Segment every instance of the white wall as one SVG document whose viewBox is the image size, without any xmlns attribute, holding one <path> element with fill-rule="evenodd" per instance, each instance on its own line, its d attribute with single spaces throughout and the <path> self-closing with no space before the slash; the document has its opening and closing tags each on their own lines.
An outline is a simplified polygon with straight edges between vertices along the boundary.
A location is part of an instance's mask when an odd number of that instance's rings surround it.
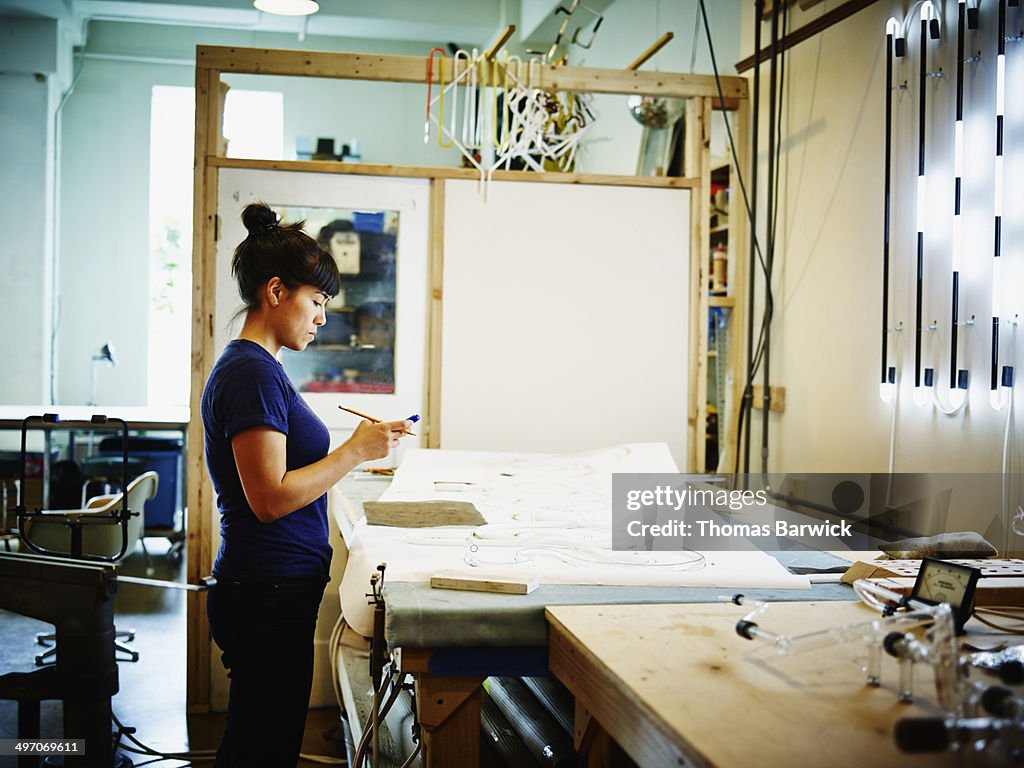
<svg viewBox="0 0 1024 768">
<path fill-rule="evenodd" d="M 0 330 L 6 349 L 0 388 L 5 403 L 28 404 L 49 402 L 50 309 L 53 257 L 49 223 L 52 215 L 54 125 L 53 116 L 60 86 L 57 80 L 60 34 L 57 21 L 0 18 L 0 137 L 0 189 L 4 201 L 0 208 L 0 269 L 7 279 L 0 322 Z"/>
<path fill-rule="evenodd" d="M 786 386 L 786 413 L 771 415 L 770 471 L 886 471 L 893 410 L 879 398 L 884 156 L 885 21 L 891 12 L 902 18 L 902 3 L 880 2 L 791 50 L 786 66 L 788 82 L 783 114 L 779 220 L 771 372 L 772 385 Z M 895 92 L 897 149 L 894 158 L 891 326 L 902 320 L 905 331 L 889 336 L 902 387 L 895 416 L 895 472 L 1000 472 L 1007 411 L 995 412 L 988 404 L 988 361 L 993 203 L 995 5 L 982 4 L 982 30 L 970 35 L 967 51 L 982 50 L 983 62 L 968 67 L 966 104 L 965 225 L 969 238 L 962 268 L 961 317 L 976 315 L 978 323 L 960 334 L 971 372 L 969 408 L 958 416 L 945 416 L 932 406 L 912 405 L 916 228 L 918 24 L 912 26 L 908 58 L 897 64 L 897 83 L 908 78 L 911 90 Z M 925 363 L 936 366 L 940 392 L 947 394 L 952 206 L 952 151 L 956 2 L 945 2 L 945 42 L 929 51 L 933 69 L 941 66 L 946 76 L 928 81 L 928 229 L 926 235 L 925 322 L 937 321 L 933 351 Z M 1007 210 L 1004 217 L 1005 317 L 1022 311 L 1020 245 L 1024 231 L 1024 198 L 1014 192 L 1024 167 L 1024 106 L 1016 96 L 1024 72 L 1024 52 L 1008 45 L 1007 84 Z M 762 70 L 760 178 L 762 217 L 766 198 L 767 69 Z M 760 412 L 755 412 L 752 468 L 760 468 Z M 752 51 L 752 19 L 744 16 L 744 56 Z M 1020 357 L 1021 333 L 1017 332 L 1003 354 Z M 1020 429 L 1010 429 L 1011 459 L 1020 440 Z M 794 11 L 800 25 L 818 13 Z M 1011 12 L 1009 30 L 1022 21 Z M 1004 323 L 1004 335 L 1015 335 Z"/>
</svg>

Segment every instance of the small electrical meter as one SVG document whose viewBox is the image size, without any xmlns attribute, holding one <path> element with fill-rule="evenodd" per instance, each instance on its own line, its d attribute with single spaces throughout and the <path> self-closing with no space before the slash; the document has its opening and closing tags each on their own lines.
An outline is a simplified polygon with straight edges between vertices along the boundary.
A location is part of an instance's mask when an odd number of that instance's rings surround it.
<svg viewBox="0 0 1024 768">
<path fill-rule="evenodd" d="M 947 603 L 951 606 L 957 633 L 962 633 L 964 625 L 973 612 L 976 585 L 981 573 L 980 569 L 953 562 L 924 557 L 911 594 L 911 598 L 932 605 Z"/>
</svg>

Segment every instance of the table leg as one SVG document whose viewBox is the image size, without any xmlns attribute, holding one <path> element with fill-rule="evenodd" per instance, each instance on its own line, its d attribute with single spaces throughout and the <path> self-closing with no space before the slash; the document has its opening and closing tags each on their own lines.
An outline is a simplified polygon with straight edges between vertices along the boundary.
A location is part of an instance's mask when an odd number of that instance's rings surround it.
<svg viewBox="0 0 1024 768">
<path fill-rule="evenodd" d="M 421 737 L 423 741 L 423 767 L 428 768 L 440 768 L 457 765 L 474 766 L 479 765 L 480 739 L 480 709 L 482 677 L 434 676 L 426 672 L 420 672 L 415 675 L 417 717 L 421 727 Z"/>
<path fill-rule="evenodd" d="M 577 701 L 575 705 L 574 720 L 574 745 L 577 752 L 585 759 L 587 768 L 636 768 L 636 764 L 598 722 L 585 707 Z"/>
</svg>

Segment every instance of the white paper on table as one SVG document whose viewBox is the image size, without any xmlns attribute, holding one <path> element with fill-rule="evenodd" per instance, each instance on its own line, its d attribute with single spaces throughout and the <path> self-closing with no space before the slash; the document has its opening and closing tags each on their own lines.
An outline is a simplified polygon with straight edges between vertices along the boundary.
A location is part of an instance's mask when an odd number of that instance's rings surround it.
<svg viewBox="0 0 1024 768">
<path fill-rule="evenodd" d="M 534 579 L 543 584 L 612 585 L 742 588 L 810 589 L 809 578 L 791 574 L 776 559 L 758 550 L 697 553 L 687 552 L 612 552 L 610 547 L 612 483 L 613 473 L 678 472 L 665 444 L 631 444 L 579 454 L 568 455 L 431 450 L 410 450 L 381 501 L 463 500 L 474 504 L 489 524 L 481 527 L 398 528 L 367 525 L 364 518 L 352 530 L 349 559 L 342 587 L 342 600 L 347 620 L 358 630 L 370 617 L 362 616 L 369 577 L 381 562 L 387 563 L 387 580 L 425 582 L 438 571 L 484 574 L 498 578 Z M 474 558 L 482 564 L 473 567 L 467 560 Z"/>
</svg>

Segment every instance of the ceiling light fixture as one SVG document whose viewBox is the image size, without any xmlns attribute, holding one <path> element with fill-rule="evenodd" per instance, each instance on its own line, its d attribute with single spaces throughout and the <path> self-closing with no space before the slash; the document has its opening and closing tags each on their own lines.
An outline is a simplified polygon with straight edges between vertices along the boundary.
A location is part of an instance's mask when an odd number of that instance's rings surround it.
<svg viewBox="0 0 1024 768">
<path fill-rule="evenodd" d="M 272 14 L 290 16 L 308 16 L 319 11 L 319 3 L 314 0 L 254 0 L 253 5 L 259 11 Z"/>
</svg>

